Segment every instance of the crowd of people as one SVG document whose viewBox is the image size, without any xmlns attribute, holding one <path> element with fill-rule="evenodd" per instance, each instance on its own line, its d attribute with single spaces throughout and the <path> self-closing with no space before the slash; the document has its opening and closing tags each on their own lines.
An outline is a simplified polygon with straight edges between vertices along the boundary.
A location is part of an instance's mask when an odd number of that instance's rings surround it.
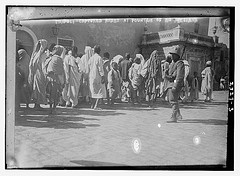
<svg viewBox="0 0 240 176">
<path fill-rule="evenodd" d="M 198 73 L 194 71 L 194 76 L 189 82 L 189 65 L 187 61 L 181 59 L 180 47 L 176 47 L 166 58 L 162 58 L 157 50 L 153 51 L 149 58 L 144 58 L 140 53 L 131 58 L 130 54 L 126 52 L 125 56 L 118 55 L 112 58 L 108 52 L 103 53 L 103 57 L 101 57 L 101 49 L 99 45 L 92 47 L 86 45 L 84 54 L 78 54 L 78 48 L 75 46 L 70 49 L 67 49 L 60 45 L 52 44 L 48 47 L 48 43 L 45 39 L 40 39 L 34 48 L 31 58 L 23 48 L 17 51 L 16 84 L 16 102 L 18 107 L 21 103 L 25 103 L 28 109 L 30 103 L 35 103 L 34 108 L 38 110 L 42 109 L 41 104 L 49 104 L 53 109 L 57 106 L 63 106 L 77 108 L 84 102 L 89 103 L 91 108 L 95 110 L 101 110 L 101 105 L 106 103 L 111 107 L 117 100 L 128 103 L 141 105 L 142 101 L 147 101 L 149 106 L 153 106 L 158 97 L 163 101 L 169 101 L 172 106 L 173 113 L 170 121 L 176 121 L 182 119 L 178 102 L 180 97 L 182 101 L 188 100 L 193 101 L 198 100 L 199 88 Z M 212 97 L 213 77 L 214 74 L 211 68 L 211 61 L 207 61 L 206 67 L 202 72 L 202 82 L 201 89 L 206 97 L 205 101 L 211 101 Z"/>
</svg>

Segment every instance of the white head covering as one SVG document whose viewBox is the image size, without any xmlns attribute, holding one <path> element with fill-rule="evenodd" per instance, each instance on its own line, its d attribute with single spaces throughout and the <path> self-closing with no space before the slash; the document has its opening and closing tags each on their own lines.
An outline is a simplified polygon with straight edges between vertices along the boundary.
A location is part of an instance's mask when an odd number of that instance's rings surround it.
<svg viewBox="0 0 240 176">
<path fill-rule="evenodd" d="M 88 64 L 89 59 L 93 56 L 94 53 L 92 48 L 89 46 L 85 46 L 85 51 L 84 49 L 85 54 L 79 59 L 77 59 L 77 61 L 80 73 L 81 72 L 87 73 L 89 72 L 88 67 L 89 67 Z"/>
<path fill-rule="evenodd" d="M 35 73 L 36 69 L 35 70 L 35 65 L 41 64 L 42 69 L 44 66 L 45 59 L 47 58 L 47 54 L 46 56 L 45 51 L 47 48 L 48 43 L 47 42 L 45 39 L 40 39 L 42 40 L 39 40 L 35 46 L 35 47 L 32 54 L 29 65 L 29 76 L 28 80 L 30 85 L 34 84 L 33 83 L 33 77 Z M 45 57 L 44 55 L 45 53 Z"/>
<path fill-rule="evenodd" d="M 187 60 L 183 60 L 184 64 L 184 66 L 188 66 L 189 67 L 190 66 Z"/>
<path fill-rule="evenodd" d="M 66 50 L 65 49 L 63 46 L 59 45 L 55 45 L 53 49 L 51 54 L 52 56 L 48 58 L 45 62 L 44 69 L 43 69 L 45 73 L 46 74 L 47 74 L 52 71 L 56 74 L 58 75 L 62 75 L 63 77 L 64 72 L 64 68 L 63 63 L 65 55 Z M 62 85 L 64 81 L 63 78 L 59 78 L 61 79 L 61 80 Z M 57 60 L 53 60 L 53 58 L 56 59 L 57 57 Z"/>
<path fill-rule="evenodd" d="M 211 64 L 211 61 L 208 61 L 207 60 L 206 65 L 211 66 L 212 62 Z"/>
<path fill-rule="evenodd" d="M 45 39 L 40 39 L 42 40 L 39 40 L 35 46 L 31 59 L 33 63 L 34 64 L 38 59 L 45 51 L 47 48 L 48 43 L 47 42 Z"/>
<path fill-rule="evenodd" d="M 72 50 L 69 50 L 67 53 L 67 55 L 72 55 Z"/>
<path fill-rule="evenodd" d="M 52 55 L 55 55 L 59 56 L 63 59 L 64 59 L 66 50 L 65 49 L 64 47 L 60 45 L 55 45 L 57 46 L 54 46 L 52 53 Z"/>
<path fill-rule="evenodd" d="M 85 49 L 85 54 L 87 58 L 87 60 L 91 59 L 89 58 L 92 57 L 93 53 L 94 55 L 92 48 L 90 46 L 86 46 Z"/>
<path fill-rule="evenodd" d="M 117 56 L 113 57 L 113 60 L 112 58 L 110 65 L 112 62 L 116 62 L 118 64 L 123 60 L 123 56 L 119 55 L 115 55 Z"/>
<path fill-rule="evenodd" d="M 136 54 L 136 58 L 140 58 L 142 67 L 143 67 L 143 66 L 145 62 L 145 61 L 144 57 L 140 54 Z"/>
</svg>

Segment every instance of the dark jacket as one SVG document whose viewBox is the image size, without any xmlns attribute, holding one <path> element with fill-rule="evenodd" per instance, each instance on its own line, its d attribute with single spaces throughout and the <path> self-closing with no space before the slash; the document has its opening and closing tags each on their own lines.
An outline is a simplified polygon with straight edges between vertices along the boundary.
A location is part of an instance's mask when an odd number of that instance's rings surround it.
<svg viewBox="0 0 240 176">
<path fill-rule="evenodd" d="M 178 90 L 180 90 L 184 85 L 184 81 L 185 69 L 184 64 L 182 60 L 180 60 L 175 63 L 174 64 L 171 70 L 169 70 L 169 74 L 165 76 L 167 77 L 166 78 L 170 81 L 169 82 L 168 88 L 172 88 L 173 87 L 177 89 Z"/>
<path fill-rule="evenodd" d="M 119 70 L 123 81 L 129 81 L 128 73 L 131 66 L 131 62 L 128 60 L 126 59 L 124 60 L 120 63 Z"/>
</svg>

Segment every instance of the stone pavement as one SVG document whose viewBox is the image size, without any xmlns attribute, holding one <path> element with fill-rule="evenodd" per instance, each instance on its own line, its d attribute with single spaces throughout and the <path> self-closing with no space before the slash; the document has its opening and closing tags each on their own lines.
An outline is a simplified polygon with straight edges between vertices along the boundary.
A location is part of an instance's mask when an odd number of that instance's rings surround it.
<svg viewBox="0 0 240 176">
<path fill-rule="evenodd" d="M 79 167 L 84 166 L 139 166 L 172 165 L 195 165 L 226 164 L 227 136 L 227 102 L 228 92 L 220 91 L 222 92 L 214 92 L 214 101 L 210 103 L 204 103 L 202 96 L 198 102 L 181 104 L 181 112 L 184 119 L 177 123 L 166 123 L 171 114 L 171 109 L 169 104 L 165 102 L 157 104 L 155 108 L 149 108 L 145 105 L 139 106 L 132 106 L 126 103 L 122 103 L 115 105 L 112 109 L 106 106 L 104 110 L 100 111 L 94 111 L 87 107 L 82 107 L 78 109 L 66 108 L 58 108 L 56 114 L 52 115 L 48 115 L 48 110 L 42 111 L 27 110 L 23 107 L 16 116 L 15 125 L 15 154 L 20 168 L 71 166 Z M 136 138 L 141 145 L 137 153 L 133 151 L 133 142 Z"/>
</svg>

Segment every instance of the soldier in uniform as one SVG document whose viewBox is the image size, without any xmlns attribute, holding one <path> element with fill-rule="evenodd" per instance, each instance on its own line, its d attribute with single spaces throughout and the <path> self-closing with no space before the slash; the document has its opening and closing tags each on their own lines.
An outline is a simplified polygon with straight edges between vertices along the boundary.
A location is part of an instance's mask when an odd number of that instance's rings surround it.
<svg viewBox="0 0 240 176">
<path fill-rule="evenodd" d="M 172 56 L 173 63 L 171 68 L 170 68 L 168 73 L 166 73 L 166 77 L 169 81 L 168 88 L 168 99 L 172 107 L 172 115 L 169 121 L 167 122 L 177 122 L 177 120 L 181 120 L 182 118 L 182 116 L 180 112 L 178 99 L 179 99 L 180 94 L 181 90 L 184 85 L 184 81 L 185 71 L 183 60 L 181 59 L 180 52 L 181 52 L 180 47 L 177 47 L 171 52 L 170 53 Z"/>
</svg>

